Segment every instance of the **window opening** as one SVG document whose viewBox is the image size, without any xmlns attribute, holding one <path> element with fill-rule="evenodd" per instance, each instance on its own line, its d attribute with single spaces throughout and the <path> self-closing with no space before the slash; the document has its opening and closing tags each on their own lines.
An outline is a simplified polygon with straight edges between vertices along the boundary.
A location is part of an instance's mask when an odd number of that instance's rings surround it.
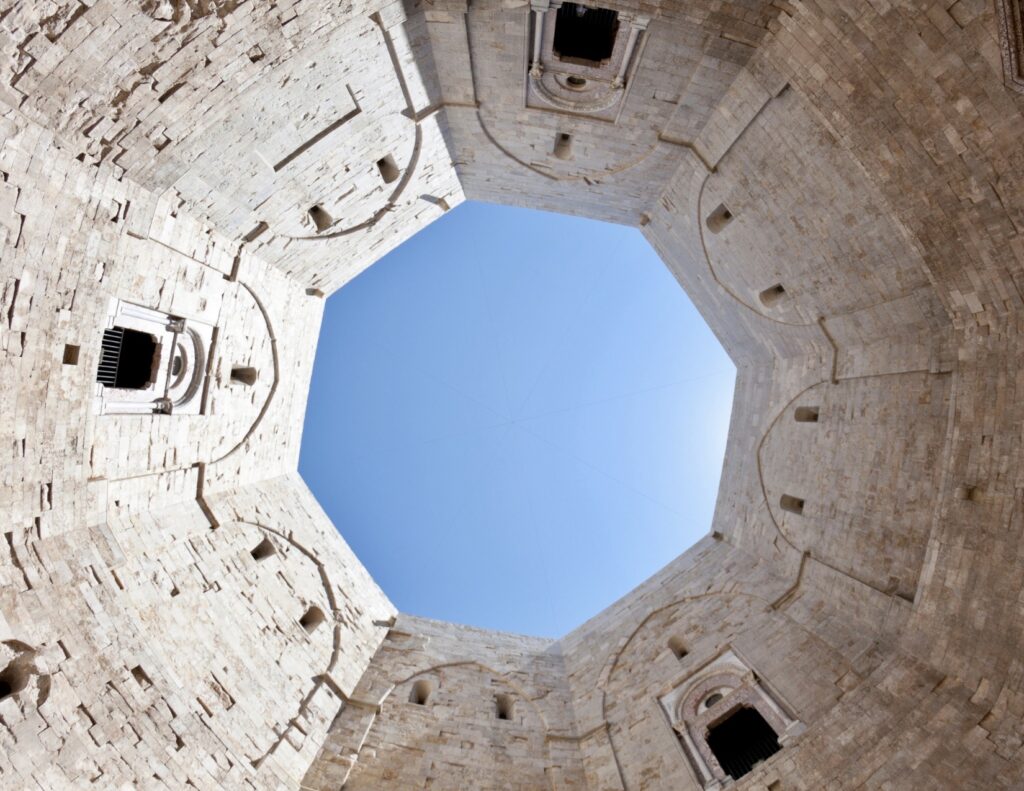
<svg viewBox="0 0 1024 791">
<path fill-rule="evenodd" d="M 262 561 L 276 554 L 277 550 L 273 543 L 268 538 L 264 538 L 258 545 L 251 550 L 251 556 L 257 561 Z"/>
<path fill-rule="evenodd" d="M 791 513 L 802 515 L 805 501 L 801 498 L 795 497 L 787 494 L 783 494 L 780 499 L 780 507 L 784 510 Z"/>
<path fill-rule="evenodd" d="M 766 307 L 770 307 L 779 302 L 786 293 L 784 287 L 780 284 L 776 284 L 766 289 L 759 294 L 759 298 L 762 304 Z"/>
<path fill-rule="evenodd" d="M 400 171 L 394 159 L 390 154 L 378 160 L 376 164 L 381 176 L 385 183 L 391 183 L 397 180 L 400 175 Z"/>
<path fill-rule="evenodd" d="M 500 720 L 511 720 L 513 715 L 513 710 L 514 706 L 511 696 L 503 694 L 495 695 L 496 717 Z"/>
<path fill-rule="evenodd" d="M 309 608 L 300 620 L 300 624 L 307 633 L 312 633 L 327 619 L 320 608 L 314 606 Z"/>
<path fill-rule="evenodd" d="M 564 160 L 572 158 L 572 135 L 567 133 L 558 133 L 556 136 L 553 153 L 556 157 Z"/>
<path fill-rule="evenodd" d="M 586 65 L 598 65 L 611 58 L 618 29 L 618 12 L 600 8 L 591 8 L 575 3 L 563 3 L 557 13 L 553 45 L 553 51 L 562 60 L 572 60 L 581 61 Z"/>
<path fill-rule="evenodd" d="M 819 419 L 819 407 L 797 407 L 794 414 L 795 422 L 811 422 L 816 423 Z"/>
<path fill-rule="evenodd" d="M 256 382 L 258 374 L 256 369 L 252 367 L 243 367 L 237 366 L 232 368 L 231 377 L 231 382 L 235 384 L 241 384 L 247 386 L 252 386 Z"/>
<path fill-rule="evenodd" d="M 706 219 L 706 227 L 714 234 L 718 234 L 734 219 L 734 215 L 724 204 L 720 204 L 715 210 L 711 212 Z"/>
<path fill-rule="evenodd" d="M 429 681 L 420 678 L 413 685 L 410 694 L 409 701 L 414 704 L 423 706 L 428 702 L 431 691 L 431 686 Z"/>
<path fill-rule="evenodd" d="M 109 329 L 104 330 L 101 349 L 101 357 L 97 372 L 97 381 L 107 387 L 123 389 L 143 389 L 149 385 L 151 381 L 158 344 L 153 336 L 145 333 L 116 326 Z"/>
<path fill-rule="evenodd" d="M 780 750 L 777 734 L 756 709 L 745 707 L 738 710 L 723 721 L 709 729 L 707 743 L 724 771 L 734 779 L 738 779 L 750 772 L 755 765 L 765 760 Z"/>
<path fill-rule="evenodd" d="M 308 210 L 308 214 L 315 226 L 318 233 L 328 229 L 332 225 L 334 221 L 330 214 L 320 205 L 315 205 Z"/>
</svg>

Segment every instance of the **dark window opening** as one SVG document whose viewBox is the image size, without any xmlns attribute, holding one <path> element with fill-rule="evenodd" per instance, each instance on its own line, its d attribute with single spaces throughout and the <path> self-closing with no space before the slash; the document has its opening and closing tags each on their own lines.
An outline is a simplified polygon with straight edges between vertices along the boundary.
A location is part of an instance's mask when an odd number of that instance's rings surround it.
<svg viewBox="0 0 1024 791">
<path fill-rule="evenodd" d="M 573 75 L 568 77 L 566 81 L 569 86 L 573 88 L 580 89 L 586 86 L 587 82 L 585 78 Z"/>
<path fill-rule="evenodd" d="M 804 507 L 805 503 L 804 499 L 793 496 L 784 493 L 780 498 L 780 507 L 785 511 L 799 515 L 803 514 Z"/>
<path fill-rule="evenodd" d="M 390 154 L 377 161 L 376 165 L 382 178 L 385 183 L 392 183 L 400 177 L 400 171 L 394 159 Z"/>
<path fill-rule="evenodd" d="M 496 715 L 497 719 L 502 720 L 511 720 L 513 715 L 513 701 L 510 696 L 503 694 L 495 695 Z"/>
<path fill-rule="evenodd" d="M 744 707 L 738 710 L 721 723 L 710 728 L 707 738 L 707 742 L 723 770 L 734 779 L 738 779 L 750 772 L 755 765 L 767 759 L 781 749 L 776 733 L 756 709 Z"/>
<path fill-rule="evenodd" d="M 727 206 L 721 204 L 711 212 L 706 219 L 706 226 L 713 234 L 718 234 L 733 220 L 734 216 Z"/>
<path fill-rule="evenodd" d="M 101 350 L 101 357 L 97 372 L 97 381 L 108 387 L 124 389 L 145 389 L 151 382 L 157 348 L 155 337 L 145 333 L 116 326 L 104 331 Z"/>
<path fill-rule="evenodd" d="M 315 205 L 308 210 L 308 214 L 315 226 L 318 233 L 326 230 L 335 222 L 330 214 L 320 205 Z"/>
<path fill-rule="evenodd" d="M 23 690 L 27 686 L 28 680 L 28 674 L 24 668 L 16 664 L 10 664 L 0 674 L 0 701 Z"/>
<path fill-rule="evenodd" d="M 276 549 L 273 543 L 268 538 L 264 538 L 258 545 L 251 550 L 251 556 L 257 561 L 262 561 L 276 554 Z"/>
<path fill-rule="evenodd" d="M 431 686 L 429 681 L 421 679 L 415 682 L 412 687 L 410 694 L 409 701 L 416 705 L 425 705 L 428 701 L 431 691 Z"/>
<path fill-rule="evenodd" d="M 567 133 L 558 133 L 556 136 L 553 153 L 556 157 L 565 160 L 572 158 L 572 135 Z"/>
<path fill-rule="evenodd" d="M 796 422 L 818 422 L 819 418 L 819 407 L 810 407 L 802 406 L 796 408 L 794 415 Z"/>
<path fill-rule="evenodd" d="M 704 703 L 705 707 L 709 709 L 715 705 L 723 699 L 723 695 L 719 693 L 713 693 L 708 696 Z"/>
<path fill-rule="evenodd" d="M 563 3 L 557 13 L 553 47 L 554 52 L 560 59 L 584 61 L 589 65 L 596 65 L 611 58 L 618 29 L 618 15 L 616 11 L 597 8 L 591 8 L 573 3 Z"/>
<path fill-rule="evenodd" d="M 137 683 L 143 688 L 148 688 L 152 686 L 152 682 L 145 670 L 140 666 L 135 666 L 130 672 Z"/>
<path fill-rule="evenodd" d="M 780 301 L 785 294 L 785 289 L 781 284 L 777 284 L 766 289 L 759 294 L 759 298 L 762 304 L 766 307 L 771 307 Z"/>
<path fill-rule="evenodd" d="M 322 610 L 315 606 L 309 608 L 299 621 L 300 624 L 307 633 L 313 633 L 326 619 Z"/>
<path fill-rule="evenodd" d="M 254 385 L 258 377 L 258 373 L 256 369 L 252 367 L 244 367 L 236 366 L 232 368 L 231 379 L 231 383 L 249 386 Z"/>
<path fill-rule="evenodd" d="M 63 361 L 63 365 L 77 365 L 79 360 L 80 347 L 77 345 L 66 344 L 64 348 Z"/>
<path fill-rule="evenodd" d="M 668 646 L 677 660 L 681 660 L 688 655 L 688 651 L 682 639 L 677 637 L 672 637 L 668 642 Z"/>
</svg>

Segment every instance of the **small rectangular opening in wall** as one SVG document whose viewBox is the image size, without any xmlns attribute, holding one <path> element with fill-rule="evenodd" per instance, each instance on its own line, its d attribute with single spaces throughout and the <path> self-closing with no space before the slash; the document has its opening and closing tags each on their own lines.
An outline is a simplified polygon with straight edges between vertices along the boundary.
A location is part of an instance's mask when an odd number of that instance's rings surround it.
<svg viewBox="0 0 1024 791">
<path fill-rule="evenodd" d="M 514 705 L 511 696 L 503 694 L 499 694 L 495 696 L 495 708 L 497 720 L 512 720 Z"/>
<path fill-rule="evenodd" d="M 429 699 L 431 692 L 431 686 L 429 681 L 421 679 L 414 683 L 410 692 L 410 702 L 416 705 L 426 705 Z"/>
<path fill-rule="evenodd" d="M 143 688 L 148 688 L 152 686 L 152 681 L 141 666 L 135 666 L 130 672 L 137 683 Z"/>
<path fill-rule="evenodd" d="M 561 159 L 566 160 L 572 158 L 572 134 L 560 132 L 556 136 L 553 151 L 554 156 Z"/>
<path fill-rule="evenodd" d="M 251 550 L 251 556 L 257 561 L 263 561 L 276 554 L 276 548 L 269 538 L 264 538 L 258 545 Z"/>
<path fill-rule="evenodd" d="M 819 421 L 819 407 L 812 407 L 802 406 L 795 409 L 794 416 L 796 422 L 815 423 Z"/>
<path fill-rule="evenodd" d="M 312 633 L 326 620 L 326 616 L 320 608 L 312 606 L 305 613 L 299 621 L 300 624 L 307 633 Z"/>
<path fill-rule="evenodd" d="M 65 343 L 63 357 L 63 365 L 77 365 L 79 360 L 80 346 Z"/>
<path fill-rule="evenodd" d="M 776 284 L 760 292 L 759 297 L 760 302 L 766 307 L 770 307 L 776 304 L 782 299 L 786 292 L 784 287 L 780 284 Z"/>
<path fill-rule="evenodd" d="M 677 637 L 672 637 L 668 643 L 669 648 L 677 660 L 682 660 L 688 655 L 688 651 L 682 639 Z"/>
<path fill-rule="evenodd" d="M 325 295 L 323 291 L 318 288 L 310 287 L 305 290 L 306 295 L 319 298 L 323 298 Z"/>
<path fill-rule="evenodd" d="M 320 205 L 314 205 L 308 210 L 308 214 L 315 226 L 318 233 L 328 229 L 332 225 L 334 221 L 330 214 Z"/>
<path fill-rule="evenodd" d="M 389 154 L 377 161 L 376 165 L 384 182 L 389 184 L 397 180 L 400 175 L 400 171 L 393 157 Z"/>
<path fill-rule="evenodd" d="M 780 497 L 780 507 L 785 511 L 799 515 L 803 514 L 805 502 L 804 499 L 785 494 Z"/>
<path fill-rule="evenodd" d="M 712 233 L 717 234 L 721 232 L 735 217 L 725 204 L 721 204 L 711 212 L 706 219 L 706 226 Z"/>
<path fill-rule="evenodd" d="M 231 374 L 231 383 L 248 386 L 254 385 L 257 380 L 258 374 L 257 370 L 253 367 L 239 366 L 233 366 Z"/>
</svg>

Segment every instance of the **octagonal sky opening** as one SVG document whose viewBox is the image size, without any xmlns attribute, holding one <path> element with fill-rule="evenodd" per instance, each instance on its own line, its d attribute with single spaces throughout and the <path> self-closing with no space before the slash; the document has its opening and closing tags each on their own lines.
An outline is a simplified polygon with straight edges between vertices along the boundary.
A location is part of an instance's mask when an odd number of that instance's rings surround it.
<svg viewBox="0 0 1024 791">
<path fill-rule="evenodd" d="M 558 638 L 628 592 L 710 531 L 732 406 L 735 366 L 666 267 L 638 230 L 577 217 L 472 202 L 461 205 L 390 253 L 327 300 L 307 408 L 299 471 L 337 528 L 397 607 L 404 612 L 492 629 Z"/>
</svg>

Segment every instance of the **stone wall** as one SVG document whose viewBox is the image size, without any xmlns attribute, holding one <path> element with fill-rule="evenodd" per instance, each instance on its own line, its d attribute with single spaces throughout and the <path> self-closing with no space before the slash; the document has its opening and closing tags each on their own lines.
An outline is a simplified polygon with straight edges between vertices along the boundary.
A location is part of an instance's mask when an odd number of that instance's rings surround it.
<svg viewBox="0 0 1024 791">
<path fill-rule="evenodd" d="M 0 576 L 0 784 L 3 788 L 583 789 L 613 791 L 707 786 L 664 702 L 728 654 L 750 670 L 743 684 L 765 691 L 788 720 L 783 749 L 736 784 L 751 789 L 1018 787 L 1024 710 L 1020 668 L 1021 400 L 1017 391 L 1024 260 L 1024 95 L 1017 90 L 1016 0 L 859 0 L 607 3 L 643 29 L 613 115 L 530 106 L 533 10 L 525 2 L 255 2 L 251 0 L 41 0 L 11 4 L 0 16 L 0 512 L 6 517 Z M 323 297 L 465 197 L 579 214 L 640 227 L 737 363 L 739 380 L 712 534 L 617 603 L 555 643 L 398 615 L 294 473 Z M 201 414 L 98 415 L 95 403 L 100 342 L 111 298 L 214 327 Z M 249 385 L 231 378 L 235 366 L 255 369 Z M 561 134 L 572 136 L 567 157 L 553 151 Z"/>
</svg>

